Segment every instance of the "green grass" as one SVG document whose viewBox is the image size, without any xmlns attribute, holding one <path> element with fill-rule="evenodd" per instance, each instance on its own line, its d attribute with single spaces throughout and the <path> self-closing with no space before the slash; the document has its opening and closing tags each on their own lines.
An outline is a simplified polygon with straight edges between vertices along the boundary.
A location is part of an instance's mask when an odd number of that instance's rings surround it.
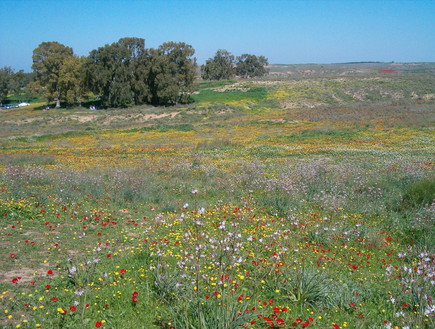
<svg viewBox="0 0 435 329">
<path fill-rule="evenodd" d="M 251 88 L 247 91 L 231 90 L 222 92 L 206 89 L 201 90 L 199 94 L 196 94 L 191 96 L 194 102 L 200 103 L 220 103 L 247 102 L 258 102 L 266 98 L 267 94 L 267 90 L 264 88 Z"/>
<path fill-rule="evenodd" d="M 423 207 L 432 204 L 435 200 L 435 178 L 433 179 L 424 179 L 410 184 L 405 188 L 402 199 L 400 204 L 400 208 L 405 210 L 410 209 Z"/>
<path fill-rule="evenodd" d="M 224 86 L 233 84 L 237 82 L 237 80 L 222 80 L 218 81 L 213 81 L 201 82 L 197 87 L 198 90 L 208 89 L 211 88 L 222 87 Z"/>
<path fill-rule="evenodd" d="M 357 130 L 351 129 L 327 129 L 321 130 L 316 130 L 312 129 L 308 130 L 302 130 L 287 136 L 280 137 L 290 142 L 306 142 L 314 140 L 323 140 L 327 139 L 340 140 L 345 140 L 350 141 L 355 138 L 359 135 Z"/>
</svg>

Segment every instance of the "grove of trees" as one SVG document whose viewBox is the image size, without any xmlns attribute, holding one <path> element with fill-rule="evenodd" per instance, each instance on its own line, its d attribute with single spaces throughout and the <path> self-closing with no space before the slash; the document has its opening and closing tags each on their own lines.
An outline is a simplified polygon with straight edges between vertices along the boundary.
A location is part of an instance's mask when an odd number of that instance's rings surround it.
<svg viewBox="0 0 435 329">
<path fill-rule="evenodd" d="M 156 49 L 146 49 L 144 39 L 138 38 L 123 38 L 118 41 L 92 51 L 84 65 L 85 82 L 89 89 L 97 95 L 101 96 L 102 106 L 123 107 L 130 105 L 147 103 L 159 105 L 171 105 L 188 101 L 188 96 L 193 90 L 193 84 L 196 72 L 196 60 L 192 57 L 195 51 L 191 46 L 184 43 L 168 42 L 163 44 Z"/>
<path fill-rule="evenodd" d="M 209 58 L 204 65 L 201 66 L 201 77 L 206 80 L 214 80 L 229 79 L 237 75 L 242 78 L 250 78 L 263 76 L 267 74 L 266 66 L 268 65 L 268 60 L 263 56 L 259 56 L 247 54 L 243 54 L 235 58 L 231 53 L 226 50 L 218 50 L 213 58 Z"/>
<path fill-rule="evenodd" d="M 75 55 L 72 48 L 55 41 L 43 42 L 33 50 L 32 81 L 28 79 L 30 75 L 22 71 L 15 73 L 9 66 L 0 70 L 0 101 L 6 98 L 9 93 L 18 93 L 26 85 L 26 93 L 35 96 L 43 96 L 50 102 L 54 101 L 57 107 L 61 107 L 61 102 L 80 105 L 91 95 L 98 97 L 101 107 L 125 107 L 142 104 L 171 105 L 189 102 L 189 95 L 193 92 L 197 69 L 195 51 L 192 46 L 182 42 L 166 42 L 155 49 L 145 49 L 145 39 L 126 36 L 111 44 L 107 44 L 91 51 L 88 57 Z M 264 67 L 268 63 L 266 57 L 244 54 L 236 58 L 227 50 L 218 50 L 213 58 L 208 59 L 201 67 L 201 77 L 206 80 L 228 79 L 237 75 L 243 78 L 259 77 L 268 73 Z"/>
<path fill-rule="evenodd" d="M 21 70 L 16 72 L 10 67 L 4 67 L 0 69 L 0 102 L 4 100 L 8 95 L 10 93 L 17 93 L 30 82 L 33 78 L 33 74 L 25 73 Z"/>
</svg>

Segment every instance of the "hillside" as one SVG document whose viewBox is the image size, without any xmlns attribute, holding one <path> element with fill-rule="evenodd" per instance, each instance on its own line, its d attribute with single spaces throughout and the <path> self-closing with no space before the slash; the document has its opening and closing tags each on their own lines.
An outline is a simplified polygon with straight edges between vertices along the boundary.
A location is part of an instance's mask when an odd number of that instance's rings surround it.
<svg viewBox="0 0 435 329">
<path fill-rule="evenodd" d="M 270 75 L 258 80 L 198 81 L 190 105 L 98 110 L 71 108 L 44 111 L 40 105 L 0 111 L 0 207 L 2 215 L 0 273 L 2 312 L 0 323 L 3 328 L 148 328 L 163 329 L 200 328 L 227 329 L 252 328 L 433 328 L 435 311 L 433 304 L 434 293 L 435 141 L 435 63 L 357 63 L 321 65 L 270 65 Z"/>
</svg>

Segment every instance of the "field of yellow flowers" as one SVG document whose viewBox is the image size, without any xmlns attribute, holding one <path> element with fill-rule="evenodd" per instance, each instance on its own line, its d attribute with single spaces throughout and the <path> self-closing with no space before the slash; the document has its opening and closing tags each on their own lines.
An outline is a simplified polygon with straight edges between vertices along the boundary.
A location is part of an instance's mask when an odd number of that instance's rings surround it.
<svg viewBox="0 0 435 329">
<path fill-rule="evenodd" d="M 36 108 L 7 110 L 0 113 L 0 246 L 0 323 L 2 328 L 153 328 L 157 329 L 316 328 L 434 328 L 435 307 L 434 294 L 435 277 L 434 234 L 435 203 L 434 148 L 435 78 L 432 69 L 394 71 L 330 72 L 322 75 L 282 76 L 282 68 L 262 80 L 199 83 L 190 105 L 163 108 L 149 107 L 92 111 L 82 108 L 43 111 Z"/>
</svg>

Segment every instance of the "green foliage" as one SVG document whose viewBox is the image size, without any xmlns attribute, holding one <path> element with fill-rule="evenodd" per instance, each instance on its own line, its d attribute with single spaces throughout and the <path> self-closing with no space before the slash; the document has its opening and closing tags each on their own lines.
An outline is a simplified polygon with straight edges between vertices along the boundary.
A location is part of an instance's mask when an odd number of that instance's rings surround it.
<svg viewBox="0 0 435 329">
<path fill-rule="evenodd" d="M 5 67 L 1 69 L 0 70 L 0 101 L 4 100 L 7 96 L 11 86 L 11 77 L 13 72 L 11 68 L 9 67 Z"/>
<path fill-rule="evenodd" d="M 236 74 L 241 77 L 244 78 L 261 77 L 267 74 L 267 70 L 265 68 L 266 65 L 268 65 L 268 61 L 266 57 L 247 54 L 243 54 L 237 58 L 236 67 Z"/>
<path fill-rule="evenodd" d="M 193 83 L 196 72 L 196 60 L 192 57 L 195 51 L 190 45 L 183 43 L 167 42 L 163 44 L 156 50 L 151 50 L 151 58 L 150 73 L 147 81 L 149 85 L 151 96 L 151 103 L 158 105 L 174 105 L 180 103 L 185 103 L 189 101 L 189 95 L 193 90 Z"/>
<path fill-rule="evenodd" d="M 425 179 L 410 184 L 406 188 L 404 192 L 400 206 L 401 210 L 407 210 L 424 206 L 429 205 L 434 202 L 435 198 L 435 180 L 431 179 Z"/>
<path fill-rule="evenodd" d="M 287 216 L 294 205 L 294 200 L 292 200 L 290 196 L 279 191 L 276 190 L 271 193 L 264 193 L 258 201 L 261 206 L 268 210 L 269 213 L 280 217 Z"/>
<path fill-rule="evenodd" d="M 82 57 L 71 56 L 67 58 L 62 66 L 60 71 L 59 86 L 62 90 L 65 90 L 64 97 L 67 103 L 72 104 L 77 104 L 81 105 L 84 100 L 86 90 L 85 87 L 83 73 L 83 68 L 86 58 Z"/>
<path fill-rule="evenodd" d="M 134 73 L 146 73 L 149 59 L 148 53 L 145 48 L 145 40 L 140 38 L 122 38 L 117 42 L 92 50 L 85 65 L 85 77 L 86 83 L 90 90 L 96 94 L 101 96 L 101 104 L 105 107 L 126 107 L 135 103 L 148 99 L 148 89 L 138 82 L 144 77 L 137 77 Z"/>
<path fill-rule="evenodd" d="M 46 97 L 50 100 L 56 100 L 56 107 L 60 107 L 60 100 L 65 97 L 68 89 L 61 89 L 66 86 L 60 84 L 61 78 L 65 79 L 67 78 L 62 75 L 65 74 L 65 70 L 62 71 L 66 61 L 73 57 L 73 49 L 57 42 L 42 42 L 38 47 L 33 50 L 33 63 L 32 68 L 36 73 L 36 80 L 39 85 L 45 89 Z"/>
<path fill-rule="evenodd" d="M 193 58 L 194 50 L 191 46 L 184 43 L 166 42 L 157 49 L 145 50 L 145 40 L 140 38 L 123 38 L 119 41 L 91 51 L 85 66 L 86 83 L 93 92 L 101 97 L 101 104 L 105 107 L 125 107 L 147 103 L 159 105 L 171 105 L 187 102 L 189 93 L 193 92 L 193 81 L 195 76 L 196 66 L 195 59 Z"/>
<path fill-rule="evenodd" d="M 15 93 L 19 92 L 19 91 L 24 85 L 25 78 L 26 76 L 23 71 L 20 71 L 15 73 L 11 67 L 0 68 L 0 103 L 5 100 L 10 92 Z"/>
<path fill-rule="evenodd" d="M 304 267 L 294 273 L 287 273 L 288 278 L 276 287 L 282 291 L 287 299 L 294 303 L 299 304 L 301 308 L 308 306 L 314 307 L 319 305 L 328 306 L 332 305 L 330 296 L 332 292 L 332 288 L 329 280 L 324 273 L 306 269 Z"/>
<path fill-rule="evenodd" d="M 219 49 L 216 53 L 214 57 L 207 60 L 205 64 L 201 66 L 201 77 L 205 80 L 216 80 L 229 79 L 235 75 L 235 69 L 234 67 L 235 63 L 235 58 L 229 51 Z"/>
</svg>

